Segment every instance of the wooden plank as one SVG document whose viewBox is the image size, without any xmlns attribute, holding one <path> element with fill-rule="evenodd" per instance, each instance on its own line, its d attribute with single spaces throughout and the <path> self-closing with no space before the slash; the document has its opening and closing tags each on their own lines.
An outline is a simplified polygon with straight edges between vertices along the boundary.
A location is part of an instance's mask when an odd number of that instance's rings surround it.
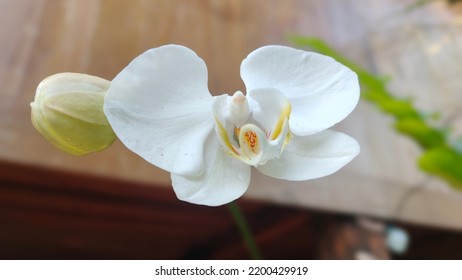
<svg viewBox="0 0 462 280">
<path fill-rule="evenodd" d="M 177 200 L 171 191 L 146 185 L 72 173 L 0 162 L 0 224 L 2 228 L 0 232 L 0 259 L 156 259 L 207 258 L 232 259 L 249 257 L 226 207 L 207 207 L 194 205 Z M 241 207 L 253 229 L 258 243 L 264 251 L 267 258 L 304 258 L 315 255 L 316 247 L 315 238 L 311 238 L 312 242 L 300 242 L 311 233 L 310 221 L 311 214 L 302 210 L 273 206 L 261 203 L 245 202 Z M 280 248 L 287 248 L 282 254 Z"/>
</svg>

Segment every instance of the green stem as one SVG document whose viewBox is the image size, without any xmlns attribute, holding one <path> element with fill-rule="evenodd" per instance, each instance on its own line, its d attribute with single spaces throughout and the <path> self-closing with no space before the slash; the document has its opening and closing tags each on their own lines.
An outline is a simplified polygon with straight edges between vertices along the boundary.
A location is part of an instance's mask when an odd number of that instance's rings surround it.
<svg viewBox="0 0 462 280">
<path fill-rule="evenodd" d="M 230 212 L 234 219 L 237 226 L 250 254 L 253 259 L 258 260 L 262 259 L 261 254 L 256 244 L 252 233 L 238 205 L 234 202 L 231 202 L 227 205 Z"/>
</svg>

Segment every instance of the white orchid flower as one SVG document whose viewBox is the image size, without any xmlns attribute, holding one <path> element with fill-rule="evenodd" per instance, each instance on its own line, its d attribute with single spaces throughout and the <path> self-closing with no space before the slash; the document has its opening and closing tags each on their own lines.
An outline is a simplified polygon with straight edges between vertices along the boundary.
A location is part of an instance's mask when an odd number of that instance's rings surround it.
<svg viewBox="0 0 462 280">
<path fill-rule="evenodd" d="M 252 166 L 264 174 L 280 179 L 299 181 L 317 178 L 334 173 L 354 158 L 359 152 L 359 145 L 354 139 L 344 134 L 326 129 L 344 119 L 356 106 L 359 96 L 359 87 L 356 74 L 331 58 L 318 54 L 281 46 L 266 46 L 253 51 L 241 64 L 241 75 L 246 87 L 246 95 L 238 91 L 232 95 L 211 96 L 207 84 L 207 69 L 204 61 L 188 48 L 176 45 L 168 45 L 146 51 L 136 58 L 114 78 L 106 95 L 104 109 L 111 126 L 121 141 L 131 150 L 149 162 L 171 173 L 173 188 L 178 198 L 191 203 L 215 206 L 230 202 L 241 196 L 249 186 Z"/>
</svg>

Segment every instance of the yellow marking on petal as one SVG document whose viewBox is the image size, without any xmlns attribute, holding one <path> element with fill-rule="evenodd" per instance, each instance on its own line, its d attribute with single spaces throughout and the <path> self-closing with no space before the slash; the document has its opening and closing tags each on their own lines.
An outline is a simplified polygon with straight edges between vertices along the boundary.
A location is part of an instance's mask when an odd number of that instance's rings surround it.
<svg viewBox="0 0 462 280">
<path fill-rule="evenodd" d="M 239 145 L 239 141 L 238 136 L 239 138 L 240 129 L 239 127 L 235 127 L 233 135 L 233 141 L 234 139 L 237 144 L 238 144 L 238 148 L 240 147 Z"/>
<path fill-rule="evenodd" d="M 227 133 L 225 129 L 219 120 L 215 117 L 215 119 L 218 129 L 219 134 L 224 143 L 229 150 L 228 152 L 232 151 L 235 155 L 239 155 L 239 153 L 236 149 L 231 143 Z M 230 153 L 231 155 L 233 154 L 231 153 Z"/>
<path fill-rule="evenodd" d="M 269 138 L 270 140 L 274 140 L 279 136 L 282 131 L 284 124 L 284 123 L 287 119 L 288 122 L 291 112 L 291 104 L 288 102 L 286 102 L 286 103 L 281 111 L 277 122 L 274 128 L 271 133 Z"/>
<path fill-rule="evenodd" d="M 292 140 L 292 135 L 290 131 L 289 132 L 288 131 L 284 142 L 282 148 L 283 146 L 283 150 L 287 144 Z"/>
</svg>

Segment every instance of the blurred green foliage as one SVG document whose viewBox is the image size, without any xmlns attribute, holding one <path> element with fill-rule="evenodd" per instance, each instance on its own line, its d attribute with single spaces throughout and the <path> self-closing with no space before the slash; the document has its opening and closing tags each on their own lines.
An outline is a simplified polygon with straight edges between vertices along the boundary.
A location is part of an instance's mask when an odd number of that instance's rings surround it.
<svg viewBox="0 0 462 280">
<path fill-rule="evenodd" d="M 436 2 L 446 2 L 451 5 L 456 4 L 461 2 L 461 0 L 416 0 L 416 1 L 412 3 L 408 6 L 405 8 L 405 12 L 408 13 L 413 11 L 423 6 Z"/>
<path fill-rule="evenodd" d="M 317 38 L 298 36 L 291 36 L 290 39 L 296 46 L 303 48 L 310 48 L 325 55 L 330 56 L 351 69 L 357 73 L 361 87 L 361 97 L 365 100 L 373 104 L 383 112 L 394 117 L 394 127 L 396 131 L 407 136 L 415 141 L 421 148 L 423 152 L 418 160 L 418 164 L 421 169 L 429 174 L 436 176 L 444 180 L 454 188 L 462 191 L 462 154 L 455 143 L 450 143 L 449 129 L 435 126 L 431 124 L 432 115 L 422 112 L 415 108 L 411 100 L 399 98 L 390 93 L 387 88 L 387 79 L 373 75 L 361 67 L 346 58 L 323 41 Z"/>
</svg>

